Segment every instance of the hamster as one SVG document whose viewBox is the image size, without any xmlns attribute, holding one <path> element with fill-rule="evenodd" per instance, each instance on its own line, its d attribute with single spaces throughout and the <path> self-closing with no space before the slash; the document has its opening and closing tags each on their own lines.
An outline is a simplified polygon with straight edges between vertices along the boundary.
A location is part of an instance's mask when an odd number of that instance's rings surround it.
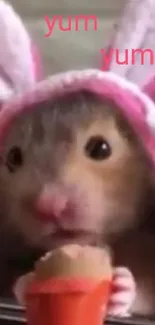
<svg viewBox="0 0 155 325">
<path fill-rule="evenodd" d="M 153 270 L 148 267 L 143 270 L 147 256 L 143 255 L 142 243 L 144 239 L 151 249 L 150 257 L 147 262 L 150 267 L 155 254 L 152 241 L 155 245 L 155 237 L 147 234 L 146 227 L 151 222 L 155 209 L 153 201 L 155 191 L 152 179 L 150 164 L 136 135 L 125 118 L 114 104 L 110 101 L 106 101 L 91 93 L 84 91 L 65 95 L 55 100 L 41 102 L 31 109 L 23 111 L 13 122 L 7 134 L 1 150 L 0 163 L 0 203 L 1 225 L 0 241 L 1 247 L 5 248 L 1 254 L 4 260 L 8 261 L 26 252 L 37 251 L 36 255 L 62 244 L 69 243 L 91 244 L 101 246 L 105 243 L 111 246 L 116 264 L 129 267 L 134 274 L 137 284 L 137 298 L 133 312 L 143 313 L 143 294 L 150 303 L 145 314 L 155 312 L 155 279 L 152 279 Z M 147 287 L 151 282 L 154 288 Z"/>
</svg>

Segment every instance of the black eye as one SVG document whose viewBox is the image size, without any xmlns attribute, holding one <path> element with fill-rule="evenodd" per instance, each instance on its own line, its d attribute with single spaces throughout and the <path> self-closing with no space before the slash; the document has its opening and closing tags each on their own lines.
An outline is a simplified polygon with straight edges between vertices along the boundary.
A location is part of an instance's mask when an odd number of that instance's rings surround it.
<svg viewBox="0 0 155 325">
<path fill-rule="evenodd" d="M 91 137 L 87 143 L 85 149 L 87 156 L 91 158 L 91 159 L 98 160 L 103 160 L 108 158 L 111 154 L 111 149 L 109 145 L 105 139 L 103 137 L 99 136 L 93 136 L 95 137 Z"/>
<path fill-rule="evenodd" d="M 6 160 L 6 164 L 10 172 L 14 172 L 22 165 L 23 161 L 22 153 L 20 148 L 18 147 L 12 147 L 8 153 L 7 156 Z"/>
</svg>

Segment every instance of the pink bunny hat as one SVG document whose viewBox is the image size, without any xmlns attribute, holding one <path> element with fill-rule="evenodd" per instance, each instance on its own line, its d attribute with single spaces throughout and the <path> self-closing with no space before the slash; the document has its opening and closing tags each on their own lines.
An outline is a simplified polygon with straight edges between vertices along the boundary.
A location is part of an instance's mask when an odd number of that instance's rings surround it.
<svg viewBox="0 0 155 325">
<path fill-rule="evenodd" d="M 110 40 L 109 48 L 114 50 L 119 49 L 119 61 L 122 62 L 125 60 L 125 50 L 128 50 L 128 64 L 118 64 L 115 59 L 115 57 L 113 57 L 108 68 L 115 73 L 137 84 L 141 87 L 143 87 L 148 84 L 155 74 L 155 41 L 154 43 L 155 35 L 155 4 L 154 0 L 127 0 L 124 8 L 123 8 L 121 17 L 115 26 L 113 41 Z M 137 49 L 141 50 L 141 53 L 137 51 L 134 57 L 134 63 L 132 63 L 132 50 L 139 50 Z M 144 55 L 144 60 L 142 60 L 142 53 L 146 51 Z M 152 52 L 154 55 L 149 54 Z"/>
<path fill-rule="evenodd" d="M 155 163 L 155 106 L 152 100 L 137 86 L 121 77 L 118 76 L 112 72 L 103 72 L 99 70 L 91 69 L 93 70 L 71 71 L 53 76 L 46 80 L 37 84 L 32 91 L 26 92 L 24 96 L 19 96 L 5 104 L 0 114 L 0 137 L 4 136 L 4 130 L 8 127 L 15 116 L 24 109 L 29 109 L 31 105 L 47 99 L 52 99 L 66 93 L 79 90 L 89 90 L 103 97 L 103 99 L 110 99 L 120 108 L 135 130 L 140 138 L 153 162 Z"/>
<path fill-rule="evenodd" d="M 33 86 L 36 81 L 40 76 L 40 65 L 39 56 L 37 51 L 33 44 L 20 18 L 16 13 L 12 7 L 12 6 L 3 1 L 0 1 L 0 45 L 1 49 L 0 54 L 0 102 L 2 102 L 15 93 L 21 92 L 30 87 Z"/>
<path fill-rule="evenodd" d="M 65 93 L 80 90 L 89 90 L 103 97 L 103 99 L 111 99 L 127 118 L 141 140 L 147 153 L 155 165 L 155 105 L 151 98 L 141 89 L 141 85 L 137 85 L 131 81 L 136 78 L 134 72 L 136 70 L 134 66 L 132 66 L 132 78 L 130 72 L 130 81 L 127 80 L 126 76 L 131 66 L 126 67 L 122 70 L 118 66 L 115 74 L 116 66 L 113 61 L 111 64 L 110 71 L 105 72 L 93 69 L 92 70 L 72 71 L 52 76 L 46 80 L 38 83 L 32 88 L 32 87 L 22 95 L 15 96 L 15 98 L 8 101 L 3 107 L 0 113 L 0 137 L 5 136 L 5 132 L 14 117 L 24 109 L 28 109 L 34 104 L 47 99 L 52 99 Z M 146 21 L 141 21 L 141 25 L 145 25 L 145 34 L 143 31 L 143 39 L 138 37 L 136 39 L 134 32 L 136 23 L 139 22 L 139 13 L 141 16 L 144 3 L 149 2 L 150 6 L 148 11 L 149 13 L 155 11 L 155 5 L 152 0 L 136 1 L 137 5 L 135 5 L 135 1 L 131 0 L 125 9 L 123 18 L 119 23 L 120 29 L 118 28 L 114 42 L 117 48 L 123 49 L 126 43 L 126 39 L 122 33 L 126 26 L 130 26 L 130 40 L 129 44 L 131 47 L 133 43 L 139 45 L 139 42 L 143 42 L 151 22 L 148 12 L 146 17 Z M 31 86 L 34 82 L 34 75 L 32 67 L 33 65 L 29 51 L 29 60 L 25 66 L 25 71 L 24 68 L 19 87 L 21 89 L 26 88 L 25 81 Z M 150 69 L 145 69 L 148 73 L 142 71 L 142 89 L 145 84 L 144 91 L 149 92 L 150 87 L 146 85 L 144 80 L 148 79 L 148 85 L 150 84 Z M 134 11 L 134 15 L 131 23 L 131 14 L 133 7 L 133 2 L 135 6 Z M 30 68 L 31 74 L 27 75 L 28 65 Z M 139 74 L 141 74 L 141 70 L 139 67 Z M 14 78 L 17 76 L 13 74 Z"/>
</svg>

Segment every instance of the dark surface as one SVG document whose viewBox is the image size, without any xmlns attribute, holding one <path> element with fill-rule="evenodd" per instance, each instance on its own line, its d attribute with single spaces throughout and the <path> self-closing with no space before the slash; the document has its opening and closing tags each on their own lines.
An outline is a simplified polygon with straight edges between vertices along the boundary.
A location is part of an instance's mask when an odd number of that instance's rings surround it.
<svg viewBox="0 0 155 325">
<path fill-rule="evenodd" d="M 1 299 L 0 302 L 0 325 L 19 325 L 26 324 L 26 321 L 24 317 L 24 309 L 15 304 L 13 300 L 9 299 Z M 155 320 L 144 319 L 134 318 L 127 318 L 125 319 L 109 319 L 106 321 L 106 325 L 123 325 L 121 324 L 130 325 L 155 325 Z"/>
<path fill-rule="evenodd" d="M 24 312 L 23 308 L 22 308 L 14 303 L 14 301 L 10 299 L 1 299 L 0 302 L 0 324 L 9 325 L 25 324 L 26 322 L 24 316 Z"/>
</svg>

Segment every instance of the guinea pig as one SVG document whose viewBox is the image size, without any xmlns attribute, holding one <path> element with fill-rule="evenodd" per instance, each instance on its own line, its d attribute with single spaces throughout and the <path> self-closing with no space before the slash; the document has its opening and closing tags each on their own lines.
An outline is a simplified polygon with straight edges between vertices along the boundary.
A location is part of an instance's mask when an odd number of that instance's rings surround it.
<svg viewBox="0 0 155 325">
<path fill-rule="evenodd" d="M 130 125 L 111 101 L 104 101 L 99 97 L 87 91 L 80 91 L 62 96 L 54 100 L 41 102 L 31 109 L 24 111 L 15 118 L 4 140 L 0 158 L 0 207 L 1 227 L 0 240 L 1 246 L 5 247 L 3 255 L 8 256 L 15 256 L 27 250 L 45 251 L 66 243 L 90 244 L 95 245 L 109 244 L 113 251 L 115 263 L 130 267 L 136 279 L 137 285 L 148 276 L 150 282 L 150 275 L 142 270 L 145 263 L 142 246 L 143 238 L 148 244 L 147 235 L 141 233 L 140 229 L 149 217 L 149 212 L 154 213 L 154 186 L 151 175 L 149 162 L 141 145 Z M 134 311 L 143 312 L 140 304 Z M 155 306 L 155 294 L 154 299 L 149 314 Z M 152 262 L 154 249 L 147 264 Z M 137 249 L 130 249 L 135 245 Z M 151 238 L 150 247 L 153 247 Z M 138 239 L 140 244 L 137 246 Z"/>
</svg>

